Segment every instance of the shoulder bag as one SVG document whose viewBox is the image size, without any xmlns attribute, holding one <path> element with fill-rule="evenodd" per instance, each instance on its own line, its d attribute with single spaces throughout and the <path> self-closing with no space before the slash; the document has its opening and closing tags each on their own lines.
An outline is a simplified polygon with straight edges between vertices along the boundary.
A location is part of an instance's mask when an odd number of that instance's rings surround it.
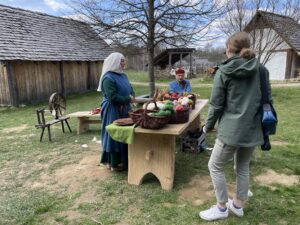
<svg viewBox="0 0 300 225">
<path fill-rule="evenodd" d="M 271 145 L 269 139 L 269 135 L 275 134 L 276 132 L 276 127 L 278 122 L 277 115 L 277 114 L 268 96 L 268 86 L 267 88 L 268 77 L 266 73 L 266 69 L 261 65 L 259 67 L 260 78 L 261 94 L 262 92 L 261 109 L 262 116 L 261 118 L 263 130 L 264 139 L 264 143 L 261 147 L 261 149 L 267 151 L 271 149 Z"/>
</svg>

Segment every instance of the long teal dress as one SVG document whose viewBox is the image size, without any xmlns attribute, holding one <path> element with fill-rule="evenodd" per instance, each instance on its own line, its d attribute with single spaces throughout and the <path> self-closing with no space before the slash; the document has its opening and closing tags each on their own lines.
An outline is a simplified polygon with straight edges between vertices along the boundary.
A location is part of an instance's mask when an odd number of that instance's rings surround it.
<svg viewBox="0 0 300 225">
<path fill-rule="evenodd" d="M 128 166 L 128 150 L 127 145 L 116 141 L 111 138 L 107 132 L 105 127 L 110 124 L 115 120 L 121 118 L 126 118 L 129 116 L 128 113 L 131 109 L 130 100 L 130 95 L 135 95 L 127 77 L 124 73 L 109 72 L 104 75 L 102 82 L 101 87 L 103 94 L 103 99 L 101 105 L 102 131 L 101 137 L 102 139 L 102 154 L 100 162 L 104 164 L 109 164 L 112 168 L 116 168 L 119 164 L 123 164 L 123 166 Z"/>
</svg>

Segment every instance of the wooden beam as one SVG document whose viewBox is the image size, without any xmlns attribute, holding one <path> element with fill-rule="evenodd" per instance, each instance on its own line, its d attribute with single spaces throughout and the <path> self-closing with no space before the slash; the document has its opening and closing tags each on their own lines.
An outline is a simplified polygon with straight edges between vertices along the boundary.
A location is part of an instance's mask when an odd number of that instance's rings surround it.
<svg viewBox="0 0 300 225">
<path fill-rule="evenodd" d="M 172 53 L 168 53 L 169 55 L 169 69 L 171 69 L 172 61 Z"/>
<path fill-rule="evenodd" d="M 86 86 L 87 84 L 87 90 L 91 90 L 91 82 L 92 84 L 91 79 L 91 64 L 88 60 L 87 65 L 88 63 L 88 67 L 87 82 Z"/>
<path fill-rule="evenodd" d="M 292 64 L 293 54 L 293 50 L 291 49 L 290 48 L 287 52 L 287 57 L 286 66 L 285 75 L 285 79 L 290 79 L 291 77 L 291 70 Z"/>
<path fill-rule="evenodd" d="M 274 49 L 272 50 L 268 50 L 268 52 L 287 52 L 293 49 Z"/>
<path fill-rule="evenodd" d="M 182 65 L 182 53 L 180 53 L 180 68 Z"/>
<path fill-rule="evenodd" d="M 64 69 L 63 64 L 64 62 L 62 61 L 61 60 L 59 65 L 60 67 L 60 78 L 61 88 L 61 92 L 64 97 L 66 97 L 65 89 L 64 80 Z"/>
<path fill-rule="evenodd" d="M 19 93 L 17 84 L 15 76 L 13 72 L 12 65 L 13 64 L 9 61 L 6 61 L 7 76 L 8 82 L 9 91 L 10 97 L 10 101 L 12 106 L 18 106 L 19 102 Z"/>
</svg>

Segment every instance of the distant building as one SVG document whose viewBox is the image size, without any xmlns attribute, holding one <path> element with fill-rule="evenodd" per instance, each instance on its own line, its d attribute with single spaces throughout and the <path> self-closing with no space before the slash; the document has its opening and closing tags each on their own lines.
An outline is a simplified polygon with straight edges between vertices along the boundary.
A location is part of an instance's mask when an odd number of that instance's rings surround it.
<svg viewBox="0 0 300 225">
<path fill-rule="evenodd" d="M 183 67 L 184 65 L 186 72 L 187 70 L 187 76 L 193 76 L 192 63 L 192 53 L 196 50 L 193 48 L 170 48 L 165 50 L 156 56 L 155 56 L 154 60 L 155 72 L 155 78 L 158 79 L 163 78 L 167 78 L 173 75 L 172 72 L 175 68 L 176 67 Z M 182 64 L 184 63 L 183 59 L 184 59 L 189 62 L 188 63 L 187 65 Z"/>
<path fill-rule="evenodd" d="M 51 93 L 58 92 L 65 94 L 70 94 L 84 92 L 97 88 L 104 59 L 112 52 L 111 48 L 99 36 L 90 25 L 83 22 L 52 16 L 46 14 L 0 5 L 0 105 L 16 105 L 35 102 L 48 99 Z"/>
<path fill-rule="evenodd" d="M 289 17 L 263 11 L 257 11 L 256 13 L 247 26 L 246 25 L 245 31 L 250 32 L 255 38 L 253 42 L 262 46 L 267 46 L 267 48 L 262 50 L 261 61 L 264 60 L 266 61 L 265 65 L 268 69 L 270 73 L 270 80 L 282 80 L 294 78 L 299 77 L 300 69 L 300 26 L 296 21 Z M 274 45 L 270 46 L 266 45 L 266 43 L 270 42 L 271 38 L 278 38 Z M 261 40 L 260 44 L 258 42 Z"/>
</svg>

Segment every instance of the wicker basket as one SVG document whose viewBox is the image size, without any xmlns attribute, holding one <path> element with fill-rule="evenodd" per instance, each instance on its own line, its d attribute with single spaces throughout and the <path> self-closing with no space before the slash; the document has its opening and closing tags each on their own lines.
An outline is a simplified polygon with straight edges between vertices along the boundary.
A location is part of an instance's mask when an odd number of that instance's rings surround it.
<svg viewBox="0 0 300 225">
<path fill-rule="evenodd" d="M 164 127 L 170 121 L 171 117 L 171 116 L 158 117 L 150 116 L 148 115 L 149 111 L 148 109 L 147 111 L 148 104 L 152 101 L 155 103 L 156 106 L 156 104 L 155 100 L 152 100 L 148 102 L 147 102 L 142 114 L 139 119 L 137 124 L 143 128 L 150 129 L 158 129 Z"/>
<path fill-rule="evenodd" d="M 194 94 L 189 94 L 193 96 L 188 98 L 191 99 L 193 101 L 192 108 L 193 109 L 195 109 L 196 99 L 196 95 Z"/>
<path fill-rule="evenodd" d="M 144 112 L 144 109 L 138 109 L 134 111 L 130 111 L 129 114 L 130 118 L 132 118 L 133 122 L 138 125 L 142 116 Z M 160 111 L 159 110 L 159 109 L 155 110 L 147 110 L 147 113 L 156 112 Z"/>
<path fill-rule="evenodd" d="M 171 116 L 171 119 L 169 123 L 172 124 L 176 124 L 185 123 L 189 121 L 190 107 L 188 107 L 188 106 L 184 108 L 184 110 L 177 111 L 176 109 L 176 113 Z"/>
</svg>

